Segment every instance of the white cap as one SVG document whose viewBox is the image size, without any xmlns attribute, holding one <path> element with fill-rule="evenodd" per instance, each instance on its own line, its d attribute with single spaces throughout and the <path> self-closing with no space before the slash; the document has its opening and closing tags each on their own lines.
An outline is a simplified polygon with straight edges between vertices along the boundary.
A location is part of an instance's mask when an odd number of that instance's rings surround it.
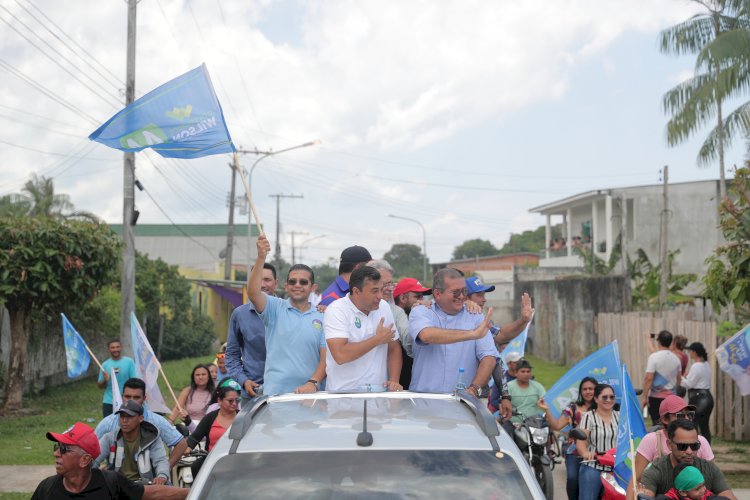
<svg viewBox="0 0 750 500">
<path fill-rule="evenodd" d="M 510 352 L 505 356 L 506 362 L 516 362 L 522 359 L 522 355 L 520 353 L 516 352 Z"/>
</svg>

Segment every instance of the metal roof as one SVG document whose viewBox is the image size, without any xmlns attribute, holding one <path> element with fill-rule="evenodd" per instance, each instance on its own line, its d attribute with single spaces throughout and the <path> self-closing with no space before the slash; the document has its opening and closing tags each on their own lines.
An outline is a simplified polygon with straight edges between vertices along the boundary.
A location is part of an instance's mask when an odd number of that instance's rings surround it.
<svg viewBox="0 0 750 500">
<path fill-rule="evenodd" d="M 134 232 L 135 236 L 145 237 L 149 236 L 154 237 L 186 237 L 186 235 L 192 237 L 226 237 L 228 224 L 180 224 L 176 225 L 168 224 L 137 224 L 134 228 Z M 233 225 L 235 237 L 247 237 L 248 233 L 248 225 L 246 224 L 237 224 Z M 117 235 L 122 235 L 122 224 L 108 224 Z M 253 223 L 252 236 L 258 236 L 259 232 L 257 226 Z"/>
</svg>

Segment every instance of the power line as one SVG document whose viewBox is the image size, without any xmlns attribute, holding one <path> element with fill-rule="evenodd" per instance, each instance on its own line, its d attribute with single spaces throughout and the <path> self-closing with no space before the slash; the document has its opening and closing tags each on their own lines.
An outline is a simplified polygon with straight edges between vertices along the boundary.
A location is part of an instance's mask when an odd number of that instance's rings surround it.
<svg viewBox="0 0 750 500">
<path fill-rule="evenodd" d="M 4 108 L 8 110 L 42 119 L 46 122 L 55 122 L 62 125 L 73 128 L 77 128 L 83 130 L 89 131 L 89 128 L 63 121 L 59 120 L 46 116 L 37 114 L 24 110 L 17 108 L 11 107 L 0 103 L 0 108 Z"/>
</svg>

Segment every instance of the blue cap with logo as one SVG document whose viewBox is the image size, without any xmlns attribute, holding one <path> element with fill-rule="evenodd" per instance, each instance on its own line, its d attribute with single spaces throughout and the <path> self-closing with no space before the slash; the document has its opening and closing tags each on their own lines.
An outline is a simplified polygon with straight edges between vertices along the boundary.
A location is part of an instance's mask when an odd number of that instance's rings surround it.
<svg viewBox="0 0 750 500">
<path fill-rule="evenodd" d="M 468 292 L 468 296 L 474 293 L 485 292 L 489 292 L 494 291 L 496 287 L 493 285 L 488 286 L 483 284 L 480 277 L 476 276 L 466 278 L 466 285 Z"/>
</svg>

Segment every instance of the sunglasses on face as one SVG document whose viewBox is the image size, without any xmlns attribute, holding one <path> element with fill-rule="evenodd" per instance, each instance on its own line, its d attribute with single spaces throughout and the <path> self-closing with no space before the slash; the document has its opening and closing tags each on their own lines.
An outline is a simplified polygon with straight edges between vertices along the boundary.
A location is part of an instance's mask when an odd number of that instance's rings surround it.
<svg viewBox="0 0 750 500">
<path fill-rule="evenodd" d="M 699 442 L 695 442 L 691 443 L 674 443 L 679 451 L 685 451 L 689 448 L 694 451 L 698 451 L 701 447 L 701 443 Z"/>
<path fill-rule="evenodd" d="M 310 284 L 310 281 L 307 279 L 300 279 L 298 280 L 296 279 L 291 278 L 287 280 L 287 284 L 291 286 L 295 286 L 298 282 L 302 286 L 306 286 Z"/>
<path fill-rule="evenodd" d="M 693 420 L 695 416 L 695 411 L 685 411 L 687 412 L 683 412 L 675 413 L 673 414 L 676 419 L 682 419 Z"/>
<path fill-rule="evenodd" d="M 388 282 L 384 282 L 382 285 L 382 288 L 393 288 L 395 287 L 395 283 L 392 281 Z"/>
<path fill-rule="evenodd" d="M 53 446 L 53 452 L 58 451 L 59 451 L 61 455 L 74 451 L 72 445 L 68 445 L 60 443 L 55 443 Z"/>
<path fill-rule="evenodd" d="M 457 299 L 462 296 L 467 297 L 468 297 L 468 292 L 467 288 L 461 288 L 463 289 L 451 290 L 445 290 L 444 293 L 452 295 L 453 299 Z"/>
<path fill-rule="evenodd" d="M 617 398 L 613 395 L 601 395 L 600 398 L 601 400 L 606 401 L 613 401 Z"/>
</svg>

